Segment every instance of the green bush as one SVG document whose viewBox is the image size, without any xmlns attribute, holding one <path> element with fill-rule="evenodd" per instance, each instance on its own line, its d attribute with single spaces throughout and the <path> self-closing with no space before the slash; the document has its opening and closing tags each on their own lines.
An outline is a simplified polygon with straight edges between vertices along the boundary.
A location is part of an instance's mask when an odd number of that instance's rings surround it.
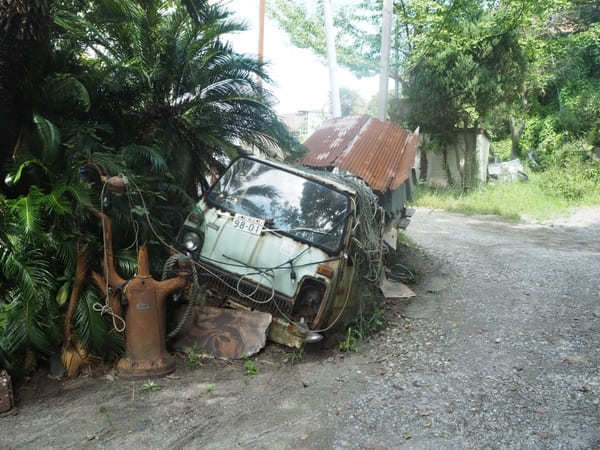
<svg viewBox="0 0 600 450">
<path fill-rule="evenodd" d="M 562 165 L 557 165 L 546 170 L 540 178 L 540 186 L 544 192 L 552 196 L 570 201 L 579 201 L 589 197 L 597 195 L 600 191 L 600 161 L 584 160 L 586 154 L 568 153 L 568 150 L 563 150 L 562 159 Z"/>
<path fill-rule="evenodd" d="M 506 161 L 510 159 L 512 144 L 510 137 L 497 141 L 491 143 L 491 149 L 494 155 L 500 158 L 504 161 Z"/>
</svg>

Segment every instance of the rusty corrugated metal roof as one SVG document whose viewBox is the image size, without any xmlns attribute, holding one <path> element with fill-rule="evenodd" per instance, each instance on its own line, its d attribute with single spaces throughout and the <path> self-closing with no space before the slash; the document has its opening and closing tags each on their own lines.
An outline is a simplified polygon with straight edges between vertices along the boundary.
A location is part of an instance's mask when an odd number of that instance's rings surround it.
<svg viewBox="0 0 600 450">
<path fill-rule="evenodd" d="M 406 181 L 414 164 L 418 138 L 418 129 L 413 134 L 403 129 L 390 122 L 383 122 L 368 116 L 364 115 L 332 119 L 328 121 L 318 130 L 309 137 L 304 144 L 310 150 L 301 161 L 303 165 L 315 167 L 337 167 L 345 169 L 361 177 L 372 189 L 383 192 L 396 189 Z"/>
<path fill-rule="evenodd" d="M 327 121 L 321 128 L 317 130 L 305 141 L 304 145 L 309 149 L 309 153 L 302 159 L 301 164 L 309 166 L 332 166 L 335 161 L 348 146 L 353 138 L 358 134 L 365 123 L 369 120 L 369 116 L 352 116 L 334 119 Z"/>
</svg>

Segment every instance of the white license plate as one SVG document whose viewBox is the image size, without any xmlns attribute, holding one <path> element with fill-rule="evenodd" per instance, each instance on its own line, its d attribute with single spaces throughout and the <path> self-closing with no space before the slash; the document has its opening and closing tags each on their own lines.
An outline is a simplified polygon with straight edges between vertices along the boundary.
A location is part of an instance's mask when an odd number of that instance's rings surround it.
<svg viewBox="0 0 600 450">
<path fill-rule="evenodd" d="M 260 235 L 264 226 L 265 220 L 239 214 L 235 214 L 233 221 L 233 226 L 234 228 L 251 234 Z"/>
</svg>

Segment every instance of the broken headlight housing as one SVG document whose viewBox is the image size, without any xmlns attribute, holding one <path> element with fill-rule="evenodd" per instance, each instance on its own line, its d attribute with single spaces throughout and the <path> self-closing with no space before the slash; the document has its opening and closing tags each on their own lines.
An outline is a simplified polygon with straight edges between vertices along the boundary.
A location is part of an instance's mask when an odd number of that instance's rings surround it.
<svg viewBox="0 0 600 450">
<path fill-rule="evenodd" d="M 197 251 L 201 248 L 202 244 L 202 239 L 200 235 L 193 231 L 184 231 L 181 242 L 186 250 L 193 253 Z"/>
<path fill-rule="evenodd" d="M 321 304 L 325 297 L 326 286 L 320 281 L 313 279 L 308 279 L 303 282 L 294 305 L 293 314 L 295 320 L 300 321 L 304 320 L 307 323 L 312 322 L 320 309 Z"/>
</svg>

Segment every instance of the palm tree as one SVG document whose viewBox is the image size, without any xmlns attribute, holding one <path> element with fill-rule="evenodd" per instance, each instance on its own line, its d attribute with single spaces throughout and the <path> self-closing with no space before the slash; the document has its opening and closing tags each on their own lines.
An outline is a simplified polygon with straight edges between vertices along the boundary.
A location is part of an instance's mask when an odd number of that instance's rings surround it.
<svg viewBox="0 0 600 450">
<path fill-rule="evenodd" d="M 110 93 L 112 103 L 99 105 L 91 111 L 100 120 L 109 117 L 114 130 L 113 138 L 117 145 L 132 143 L 154 147 L 172 169 L 185 167 L 186 191 L 193 196 L 197 195 L 195 185 L 204 180 L 201 175 L 211 169 L 221 169 L 224 156 L 232 157 L 254 147 L 270 155 L 277 148 L 291 148 L 294 144 L 286 129 L 273 112 L 269 93 L 259 88 L 257 80 L 268 80 L 264 65 L 251 57 L 236 54 L 225 40 L 227 34 L 244 30 L 243 26 L 229 19 L 230 13 L 217 4 L 211 5 L 201 0 L 191 1 L 197 21 L 180 5 L 171 10 L 172 2 L 130 0 L 123 3 L 98 4 L 96 9 L 84 18 L 73 16 L 63 19 L 60 23 L 77 33 L 87 52 L 95 52 L 105 81 L 100 94 Z M 112 111 L 118 108 L 127 113 L 116 117 L 107 110 L 108 105 Z"/>
<path fill-rule="evenodd" d="M 21 138 L 27 127 L 32 125 L 32 113 L 27 101 L 27 94 L 31 85 L 39 81 L 39 72 L 36 70 L 47 55 L 47 46 L 50 18 L 49 10 L 51 1 L 46 0 L 0 0 L 0 122 L 3 136 L 0 140 L 0 162 L 18 152 Z M 4 180 L 5 174 L 0 163 L 0 179 Z"/>
<path fill-rule="evenodd" d="M 257 87 L 256 78 L 268 79 L 263 65 L 252 58 L 236 54 L 224 39 L 225 35 L 243 28 L 230 20 L 228 12 L 203 0 L 185 0 L 185 8 L 170 1 L 148 0 L 106 1 L 54 0 L 50 38 L 42 43 L 48 53 L 26 86 L 18 135 L 0 137 L 4 151 L 0 165 L 7 170 L 0 205 L 0 365 L 17 368 L 24 348 L 48 355 L 58 351 L 66 306 L 62 304 L 72 289 L 78 250 L 82 244 L 88 248 L 90 267 L 97 270 L 102 252 L 101 233 L 96 219 L 90 217 L 90 206 L 98 207 L 102 184 L 95 169 L 89 177 L 85 173 L 88 167 L 104 167 L 108 174 L 127 173 L 132 187 L 128 195 L 114 196 L 102 204 L 115 226 L 115 247 L 119 271 L 128 279 L 136 269 L 134 245 L 149 241 L 156 246 L 155 229 L 168 241 L 174 237 L 191 206 L 197 184 L 208 169 L 220 169 L 226 159 L 253 147 L 268 152 L 277 147 L 290 147 L 294 142 L 272 110 L 269 94 Z M 73 313 L 76 335 L 87 349 L 100 356 L 118 352 L 122 341 L 92 307 L 99 297 L 90 287 L 84 288 Z M 15 79 L 10 67 L 0 59 L 0 81 Z M 165 255 L 166 251 L 154 249 L 152 255 Z M 153 221 L 153 231 L 147 227 L 149 216 Z M 16 142 L 20 152 L 13 156 Z M 82 173 L 89 183 L 79 181 Z"/>
</svg>

